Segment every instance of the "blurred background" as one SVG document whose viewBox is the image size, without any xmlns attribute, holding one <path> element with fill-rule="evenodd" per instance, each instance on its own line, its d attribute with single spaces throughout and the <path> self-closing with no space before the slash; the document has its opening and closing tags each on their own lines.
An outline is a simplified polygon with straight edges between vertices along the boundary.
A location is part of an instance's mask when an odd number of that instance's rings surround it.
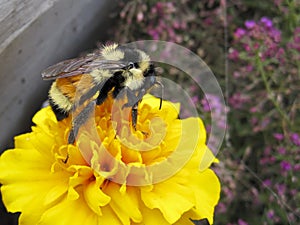
<svg viewBox="0 0 300 225">
<path fill-rule="evenodd" d="M 235 225 L 260 224 L 272 225 L 300 223 L 300 69 L 300 2 L 296 0 L 268 0 L 264 1 L 252 0 L 210 0 L 196 1 L 188 0 L 166 1 L 92 1 L 61 0 L 49 1 L 43 5 L 37 1 L 15 1 L 8 3 L 0 0 L 0 31 L 2 44 L 0 48 L 0 76 L 1 122 L 2 130 L 0 138 L 2 151 L 13 146 L 13 136 L 30 130 L 31 123 L 30 119 L 46 98 L 48 88 L 50 84 L 41 80 L 40 71 L 50 65 L 63 59 L 73 57 L 95 48 L 97 43 L 115 42 L 122 43 L 150 39 L 174 42 L 192 51 L 202 58 L 213 72 L 222 88 L 228 106 L 227 135 L 218 156 L 220 163 L 213 166 L 222 184 L 221 198 L 215 212 L 215 224 Z M 192 84 L 188 78 L 178 70 L 160 65 L 160 74 L 180 84 L 189 84 L 187 90 L 204 122 L 209 133 L 212 113 L 218 113 L 220 99 L 211 95 L 207 100 L 197 86 Z M 7 214 L 2 206 L 0 214 L 1 224 L 8 225 L 16 224 L 17 215 Z M 37 11 L 33 4 L 40 7 Z M 14 21 L 15 16 L 21 18 Z M 208 101 L 215 103 L 208 105 Z"/>
</svg>

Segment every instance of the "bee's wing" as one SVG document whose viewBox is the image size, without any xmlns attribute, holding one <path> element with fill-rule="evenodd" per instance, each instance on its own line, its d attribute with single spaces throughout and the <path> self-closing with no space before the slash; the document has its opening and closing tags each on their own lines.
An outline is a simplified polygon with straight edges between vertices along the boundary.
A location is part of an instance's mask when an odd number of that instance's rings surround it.
<svg viewBox="0 0 300 225">
<path fill-rule="evenodd" d="M 103 59 L 97 54 L 90 54 L 84 57 L 71 59 L 63 61 L 49 67 L 42 72 L 42 78 L 45 80 L 50 80 L 60 78 L 67 77 L 84 74 L 89 73 L 93 70 L 96 69 L 116 70 L 124 68 L 126 64 L 122 62 L 113 60 L 107 60 Z"/>
</svg>

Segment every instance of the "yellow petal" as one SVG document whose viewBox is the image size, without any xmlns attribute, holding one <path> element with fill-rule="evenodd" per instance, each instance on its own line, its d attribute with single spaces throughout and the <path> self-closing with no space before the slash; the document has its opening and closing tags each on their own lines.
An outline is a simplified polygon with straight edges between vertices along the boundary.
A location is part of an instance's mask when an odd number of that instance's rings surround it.
<svg viewBox="0 0 300 225">
<path fill-rule="evenodd" d="M 49 128 L 48 124 L 51 123 L 56 123 L 57 121 L 55 115 L 52 110 L 50 106 L 43 108 L 35 114 L 32 120 L 35 124 L 41 127 L 45 130 L 49 130 Z"/>
<path fill-rule="evenodd" d="M 112 182 L 111 181 L 103 191 L 108 195 L 111 197 L 111 201 L 110 204 L 109 204 L 114 211 L 118 216 L 124 225 L 130 225 L 130 221 L 132 218 L 132 221 L 137 222 L 141 222 L 142 220 L 142 215 L 138 207 L 139 207 L 138 198 L 138 193 L 136 188 L 132 187 L 127 187 L 126 191 L 123 195 L 121 192 L 123 190 L 120 190 L 121 186 L 115 183 Z"/>
<path fill-rule="evenodd" d="M 92 224 L 90 225 L 98 224 L 98 216 L 90 210 L 90 209 L 85 202 L 83 198 L 79 198 L 76 200 L 68 200 L 66 199 L 58 204 L 49 209 L 44 212 L 38 224 L 39 225 L 47 225 L 52 224 L 59 225 L 63 225 L 70 224 L 75 225 Z"/>
<path fill-rule="evenodd" d="M 84 191 L 84 195 L 86 202 L 91 209 L 98 215 L 102 215 L 101 208 L 101 207 L 106 205 L 110 202 L 111 198 L 107 195 L 103 193 L 103 192 L 100 188 L 100 186 L 104 180 L 104 178 L 98 177 L 97 176 L 97 180 L 94 181 L 87 184 Z"/>
<path fill-rule="evenodd" d="M 19 135 L 15 137 L 14 138 L 14 142 L 15 148 L 29 149 L 33 149 L 34 147 L 34 145 L 32 143 L 32 138 L 35 136 L 31 133 L 27 133 L 25 134 Z"/>
<path fill-rule="evenodd" d="M 143 221 L 140 223 L 133 223 L 133 225 L 171 225 L 164 217 L 161 212 L 157 209 L 150 209 L 145 206 L 142 203 L 141 209 L 143 217 Z"/>
<path fill-rule="evenodd" d="M 87 165 L 87 161 L 83 157 L 80 150 L 76 147 L 76 146 L 68 144 L 70 145 L 63 145 L 59 150 L 61 155 L 64 156 L 68 155 L 69 156 L 68 161 L 68 165 Z M 63 160 L 65 160 L 65 157 L 63 157 Z"/>
<path fill-rule="evenodd" d="M 164 121 L 172 121 L 178 118 L 179 113 L 180 109 L 180 104 L 178 103 L 174 103 L 167 101 L 163 101 L 162 103 L 162 107 L 159 111 L 160 99 L 155 97 L 148 94 L 144 96 L 142 101 L 140 105 L 139 103 L 139 110 L 142 111 L 144 110 L 144 106 L 145 107 L 149 109 L 150 107 L 150 113 L 149 111 L 148 117 L 151 117 L 151 113 L 156 114 L 156 116 L 158 116 Z"/>
<path fill-rule="evenodd" d="M 23 210 L 27 205 L 31 203 L 33 199 L 38 199 L 42 208 L 45 205 L 50 204 L 56 200 L 65 193 L 67 185 L 68 176 L 62 172 L 52 173 L 50 170 L 51 166 L 48 161 L 43 158 L 40 153 L 34 150 L 28 149 L 26 150 L 16 149 L 14 150 L 9 150 L 3 153 L 0 159 L 0 181 L 3 185 L 1 189 L 3 196 L 3 200 L 9 211 L 14 212 Z M 54 188 L 56 192 L 53 192 Z"/>
<path fill-rule="evenodd" d="M 16 149 L 12 150 L 8 150 L 3 153 L 0 158 L 0 171 L 1 169 L 0 178 L 0 183 L 5 184 L 10 182 L 14 182 L 17 178 L 17 180 L 36 180 L 47 177 L 47 176 L 50 171 L 51 163 L 43 157 L 40 153 L 33 149 L 29 149 L 25 150 L 21 149 Z"/>
<path fill-rule="evenodd" d="M 119 219 L 117 215 L 115 213 L 113 209 L 108 205 L 102 208 L 102 215 L 104 216 L 100 216 L 98 220 L 98 225 L 124 225 Z"/>
<path fill-rule="evenodd" d="M 192 222 L 191 218 L 196 218 L 198 216 L 194 211 L 192 208 L 191 210 L 183 214 L 181 218 L 175 223 L 173 224 L 176 225 L 194 225 L 196 224 Z"/>
<path fill-rule="evenodd" d="M 70 200 L 74 200 L 79 198 L 79 194 L 76 189 L 76 187 L 81 185 L 84 184 L 89 181 L 90 178 L 93 178 L 93 171 L 90 167 L 86 166 L 77 165 L 73 165 L 68 168 L 68 171 L 73 172 L 74 172 L 73 176 L 70 177 L 69 180 L 68 199 Z"/>
<path fill-rule="evenodd" d="M 185 184 L 181 184 L 179 180 L 178 183 L 175 176 L 174 178 L 165 181 L 154 185 L 152 190 L 148 188 L 141 188 L 141 197 L 144 203 L 148 208 L 152 209 L 156 208 L 160 210 L 167 221 L 171 224 L 175 222 L 180 218 L 183 213 L 187 211 L 193 207 L 195 203 L 195 199 L 192 192 L 191 193 L 190 188 L 186 187 Z"/>
<path fill-rule="evenodd" d="M 220 183 L 217 177 L 213 171 L 209 169 L 207 169 L 207 170 L 193 174 L 193 178 L 191 180 L 188 185 L 189 185 L 195 194 L 196 200 L 195 211 L 201 216 L 198 218 L 192 218 L 195 219 L 200 219 L 207 218 L 210 224 L 213 224 L 214 207 L 216 206 L 220 197 Z"/>
</svg>

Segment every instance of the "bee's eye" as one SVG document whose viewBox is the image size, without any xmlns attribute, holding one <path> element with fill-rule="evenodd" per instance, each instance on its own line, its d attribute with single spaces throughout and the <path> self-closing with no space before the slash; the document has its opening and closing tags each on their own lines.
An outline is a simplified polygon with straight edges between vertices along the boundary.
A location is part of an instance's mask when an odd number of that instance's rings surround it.
<svg viewBox="0 0 300 225">
<path fill-rule="evenodd" d="M 133 62 L 129 62 L 128 65 L 128 69 L 131 69 L 135 67 L 134 63 Z"/>
</svg>

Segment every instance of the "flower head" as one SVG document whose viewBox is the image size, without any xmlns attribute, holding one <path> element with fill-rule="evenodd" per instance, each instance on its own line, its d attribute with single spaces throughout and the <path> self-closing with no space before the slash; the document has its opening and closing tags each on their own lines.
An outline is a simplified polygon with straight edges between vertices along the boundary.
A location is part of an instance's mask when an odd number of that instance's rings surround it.
<svg viewBox="0 0 300 225">
<path fill-rule="evenodd" d="M 270 20 L 270 19 L 266 17 L 262 17 L 260 21 L 261 22 L 267 27 L 270 28 L 274 25 L 273 24 L 272 20 Z"/>
<path fill-rule="evenodd" d="M 245 23 L 245 27 L 249 29 L 255 28 L 253 27 L 256 25 L 255 21 L 251 20 L 247 20 Z"/>
<path fill-rule="evenodd" d="M 242 28 L 237 28 L 237 29 L 234 33 L 234 37 L 237 39 L 239 39 L 243 37 L 246 33 L 246 30 Z"/>
<path fill-rule="evenodd" d="M 292 133 L 290 136 L 290 138 L 293 144 L 297 145 L 295 146 L 300 146 L 300 137 L 298 133 Z"/>
<path fill-rule="evenodd" d="M 4 202 L 9 212 L 21 212 L 19 222 L 24 225 L 44 224 L 103 225 L 112 224 L 117 225 L 144 224 L 148 225 L 165 224 L 192 224 L 191 219 L 196 220 L 207 218 L 212 224 L 214 208 L 219 198 L 220 184 L 214 172 L 208 168 L 199 171 L 199 162 L 209 166 L 211 162 L 212 154 L 205 144 L 206 133 L 202 121 L 198 118 L 178 119 L 179 105 L 164 101 L 161 111 L 158 108 L 159 100 L 147 94 L 139 106 L 138 124 L 136 131 L 131 127 L 128 121 L 129 110 L 125 109 L 110 99 L 95 109 L 95 117 L 88 120 L 79 133 L 75 145 L 66 144 L 71 122 L 70 118 L 58 122 L 50 107 L 42 109 L 34 116 L 33 121 L 37 126 L 32 127 L 32 132 L 15 137 L 15 148 L 4 152 L 0 159 L 0 181 L 2 185 L 1 190 Z"/>
<path fill-rule="evenodd" d="M 284 171 L 288 171 L 292 169 L 292 165 L 290 164 L 291 163 L 285 160 L 284 160 L 282 161 L 281 161 L 280 165 L 282 170 Z"/>
</svg>

